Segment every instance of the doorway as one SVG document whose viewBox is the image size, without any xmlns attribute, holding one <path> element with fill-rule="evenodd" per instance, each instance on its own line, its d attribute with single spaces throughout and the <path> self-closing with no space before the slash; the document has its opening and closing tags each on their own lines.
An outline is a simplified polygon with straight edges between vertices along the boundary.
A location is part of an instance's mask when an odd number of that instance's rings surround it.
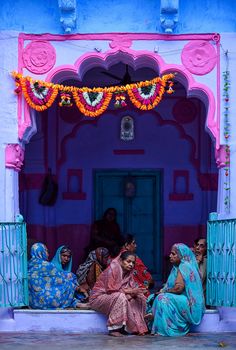
<svg viewBox="0 0 236 350">
<path fill-rule="evenodd" d="M 114 207 L 117 211 L 117 220 L 124 235 L 128 233 L 133 234 L 138 245 L 137 254 L 143 261 L 155 279 L 160 281 L 162 278 L 162 215 L 162 185 L 163 174 L 162 170 L 118 170 L 96 170 L 94 178 L 94 207 L 95 219 L 101 218 L 105 210 L 110 207 Z"/>
</svg>

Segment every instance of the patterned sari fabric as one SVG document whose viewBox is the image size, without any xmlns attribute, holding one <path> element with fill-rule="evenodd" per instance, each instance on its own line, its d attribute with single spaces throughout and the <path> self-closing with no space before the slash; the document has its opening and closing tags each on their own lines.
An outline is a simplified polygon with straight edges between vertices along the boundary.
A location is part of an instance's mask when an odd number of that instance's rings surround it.
<svg viewBox="0 0 236 350">
<path fill-rule="evenodd" d="M 56 253 L 52 260 L 51 261 L 56 267 L 58 271 L 60 271 L 64 272 L 64 274 L 65 278 L 73 282 L 76 288 L 77 284 L 78 286 L 77 279 L 77 278 L 75 274 L 71 272 L 72 268 L 72 255 L 70 261 L 64 266 L 62 266 L 61 261 L 61 252 L 65 246 L 63 245 L 58 248 Z"/>
<path fill-rule="evenodd" d="M 87 283 L 88 287 L 92 288 L 94 285 L 98 277 L 103 270 L 106 265 L 106 261 L 108 257 L 109 253 L 108 249 L 106 248 L 100 247 L 95 250 L 90 252 L 85 262 L 79 266 L 79 267 L 76 272 L 78 283 L 81 284 Z"/>
<path fill-rule="evenodd" d="M 135 288 L 135 283 L 133 279 L 132 272 L 130 272 L 123 276 L 123 272 L 118 259 L 114 259 L 109 266 L 99 277 L 92 291 L 89 299 L 91 308 L 108 316 L 108 330 L 113 330 L 122 328 L 124 326 L 126 331 L 130 333 L 145 333 L 147 329 L 144 317 L 146 305 L 146 299 L 143 295 L 139 295 L 135 298 L 128 299 L 123 290 L 125 288 Z"/>
<path fill-rule="evenodd" d="M 29 304 L 32 309 L 51 309 L 60 308 L 75 307 L 78 302 L 74 297 L 75 286 L 72 278 L 68 278 L 68 273 L 64 273 L 63 271 L 59 271 L 53 263 L 47 261 L 46 245 L 40 243 L 35 243 L 31 248 L 31 255 L 32 257 L 28 263 L 28 272 L 29 294 Z"/>
<path fill-rule="evenodd" d="M 162 290 L 163 292 L 158 295 L 155 300 L 153 295 L 150 296 L 148 300 L 148 306 L 152 300 L 153 301 L 152 310 L 154 317 L 152 328 L 152 334 L 159 334 L 165 336 L 182 336 L 189 332 L 191 324 L 197 325 L 201 322 L 204 312 L 204 299 L 201 279 L 195 257 L 191 250 L 185 244 L 175 244 L 173 247 L 177 250 L 178 254 L 181 259 L 180 266 L 173 266 L 173 267 L 169 276 L 166 284 Z M 178 272 L 179 270 L 184 280 L 185 288 L 182 294 L 178 294 L 168 293 L 168 289 L 174 287 Z"/>
</svg>

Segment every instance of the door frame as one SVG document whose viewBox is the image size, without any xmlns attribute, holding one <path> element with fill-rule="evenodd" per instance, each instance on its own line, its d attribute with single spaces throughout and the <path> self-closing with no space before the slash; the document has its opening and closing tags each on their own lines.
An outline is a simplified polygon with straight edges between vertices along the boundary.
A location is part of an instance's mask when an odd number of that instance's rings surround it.
<svg viewBox="0 0 236 350">
<path fill-rule="evenodd" d="M 129 176 L 136 175 L 149 175 L 156 176 L 157 182 L 157 187 L 156 185 L 157 192 L 155 196 L 156 200 L 155 202 L 156 218 L 155 228 L 156 234 L 154 234 L 154 240 L 153 249 L 156 250 L 156 255 L 154 252 L 154 265 L 157 267 L 160 263 L 159 270 L 160 272 L 156 274 L 153 274 L 153 278 L 158 281 L 162 281 L 163 277 L 163 265 L 164 251 L 163 222 L 164 218 L 163 201 L 164 196 L 163 195 L 164 171 L 162 168 L 154 169 L 147 169 L 143 168 L 137 169 L 131 169 L 124 168 L 120 169 L 94 169 L 93 172 L 93 221 L 101 218 L 103 214 L 104 210 L 102 208 L 100 200 L 99 202 L 99 197 L 97 185 L 99 176 L 114 175 L 120 175 L 125 174 Z M 160 256 L 159 260 L 155 257 Z"/>
</svg>

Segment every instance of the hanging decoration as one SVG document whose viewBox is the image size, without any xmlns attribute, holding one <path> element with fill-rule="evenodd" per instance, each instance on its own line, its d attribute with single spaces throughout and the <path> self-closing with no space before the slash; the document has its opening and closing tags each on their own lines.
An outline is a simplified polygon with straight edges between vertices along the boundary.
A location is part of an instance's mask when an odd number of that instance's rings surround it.
<svg viewBox="0 0 236 350">
<path fill-rule="evenodd" d="M 229 112 L 229 105 L 230 101 L 229 97 L 230 81 L 230 74 L 228 70 L 227 69 L 224 73 L 223 71 L 224 86 L 223 91 L 224 91 L 223 95 L 224 99 L 224 128 L 225 150 L 225 165 L 224 169 L 225 173 L 224 188 L 225 194 L 224 203 L 226 212 L 230 212 L 230 147 L 229 143 L 230 133 Z"/>
<path fill-rule="evenodd" d="M 126 107 L 127 106 L 125 93 L 122 91 L 120 92 L 115 92 L 115 101 L 114 106 L 115 108 L 119 108 Z"/>
<path fill-rule="evenodd" d="M 164 93 L 172 94 L 174 91 L 172 87 L 174 85 L 173 81 L 175 74 L 167 74 L 148 81 L 141 81 L 137 83 L 128 84 L 124 86 L 116 86 L 91 88 L 85 87 L 80 88 L 72 86 L 66 86 L 33 79 L 30 77 L 25 77 L 18 73 L 14 72 L 12 74 L 15 80 L 16 86 L 15 92 L 18 94 L 22 92 L 26 101 L 29 105 L 29 106 L 38 111 L 44 111 L 51 106 L 60 92 L 60 99 L 59 106 L 64 107 L 69 107 L 73 106 L 72 99 L 73 98 L 80 112 L 86 116 L 91 117 L 96 117 L 105 112 L 113 96 L 115 100 L 114 106 L 117 108 L 121 108 L 127 106 L 126 96 L 128 95 L 131 102 L 138 108 L 142 110 L 149 110 L 155 108 L 162 98 Z"/>
<path fill-rule="evenodd" d="M 71 94 L 69 93 L 61 92 L 60 96 L 61 100 L 59 103 L 60 108 L 61 107 L 65 106 L 68 107 L 70 107 L 74 104 L 71 101 Z"/>
<path fill-rule="evenodd" d="M 76 104 L 82 114 L 83 114 L 90 117 L 95 117 L 103 113 L 104 113 L 108 106 L 112 97 L 112 93 L 103 91 L 99 92 L 93 91 L 84 91 L 74 90 L 76 91 L 72 91 Z"/>
</svg>

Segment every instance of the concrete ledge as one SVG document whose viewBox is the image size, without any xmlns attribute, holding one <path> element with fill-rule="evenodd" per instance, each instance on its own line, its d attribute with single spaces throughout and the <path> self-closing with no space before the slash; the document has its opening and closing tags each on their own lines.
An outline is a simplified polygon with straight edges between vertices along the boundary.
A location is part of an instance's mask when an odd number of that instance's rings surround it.
<svg viewBox="0 0 236 350">
<path fill-rule="evenodd" d="M 220 320 L 219 311 L 215 309 L 207 309 L 206 308 L 205 313 L 201 322 L 198 326 L 191 326 L 190 332 L 191 331 L 192 333 L 207 332 L 218 332 L 219 330 Z"/>
<path fill-rule="evenodd" d="M 0 327 L 0 331 L 21 332 L 53 332 L 76 333 L 85 334 L 90 333 L 103 334 L 107 333 L 107 327 L 106 325 L 107 319 L 104 315 L 91 310 L 44 310 L 22 309 L 15 309 L 13 312 L 14 318 L 11 323 L 5 324 L 5 327 Z"/>
<path fill-rule="evenodd" d="M 15 309 L 16 310 L 9 309 L 5 316 L 5 320 L 0 317 L 0 332 L 54 332 L 88 334 L 107 334 L 107 327 L 106 325 L 107 319 L 104 315 L 92 310 L 72 309 L 61 310 Z M 207 310 L 200 325 L 196 326 L 192 326 L 190 332 L 194 333 L 211 332 L 236 332 L 236 319 L 232 319 L 227 315 L 224 320 L 218 310 Z M 226 315 L 226 311 L 230 314 L 230 310 L 223 310 Z"/>
</svg>

